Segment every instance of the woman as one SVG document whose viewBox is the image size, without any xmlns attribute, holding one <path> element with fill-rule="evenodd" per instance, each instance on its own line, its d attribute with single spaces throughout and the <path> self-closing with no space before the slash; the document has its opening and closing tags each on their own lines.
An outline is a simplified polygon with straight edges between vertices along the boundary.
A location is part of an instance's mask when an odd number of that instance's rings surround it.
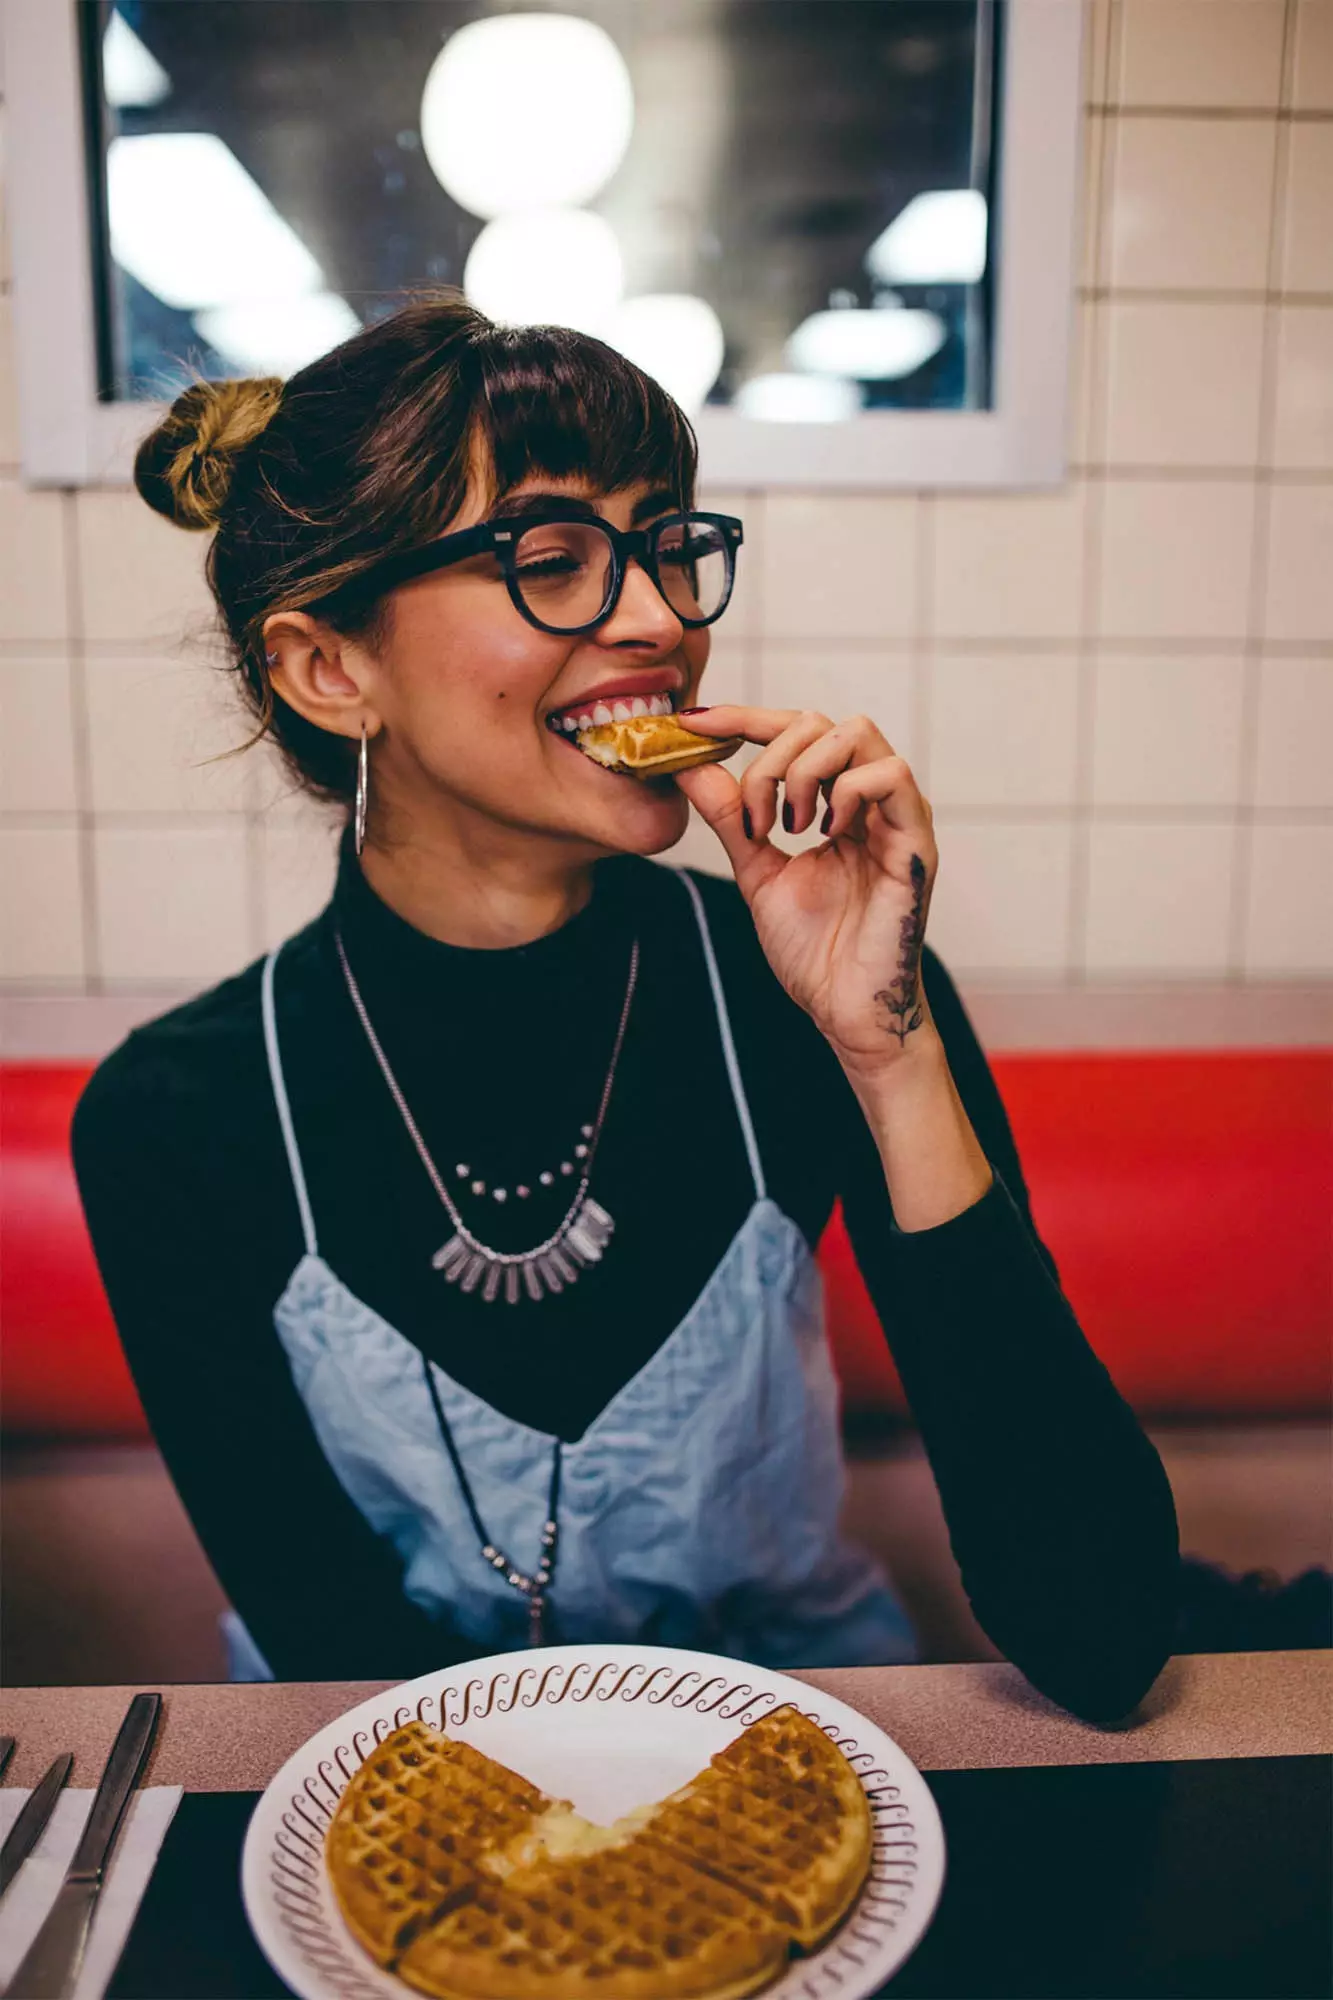
<svg viewBox="0 0 1333 2000">
<path fill-rule="evenodd" d="M 1083 1338 L 1038 1237 L 999 1095 L 946 971 L 922 943 L 937 858 L 929 805 L 874 722 L 699 703 L 711 622 L 726 606 L 741 524 L 692 514 L 696 451 L 687 422 L 659 387 L 601 344 L 561 329 L 502 330 L 451 298 L 409 306 L 292 379 L 191 387 L 141 449 L 135 475 L 145 500 L 186 527 L 215 530 L 208 569 L 246 701 L 306 789 L 355 806 L 330 907 L 273 957 L 136 1033 L 95 1074 L 75 1121 L 76 1165 L 97 1253 L 145 1409 L 203 1545 L 264 1661 L 282 1679 L 401 1676 L 529 1640 L 654 1640 L 795 1667 L 911 1658 L 908 1620 L 869 1558 L 840 1540 L 838 1415 L 811 1252 L 837 1199 L 921 1427 L 972 1604 L 985 1629 L 1038 1687 L 1085 1717 L 1114 1719 L 1138 1702 L 1168 1652 L 1178 1567 L 1174 1511 L 1160 1463 Z M 602 768 L 578 750 L 578 724 L 672 709 L 700 733 L 759 746 L 740 783 L 717 763 L 646 783 Z M 719 836 L 736 885 L 651 865 L 681 838 L 691 802 Z M 769 843 L 776 821 L 799 833 L 819 814 L 823 844 L 792 860 Z"/>
</svg>

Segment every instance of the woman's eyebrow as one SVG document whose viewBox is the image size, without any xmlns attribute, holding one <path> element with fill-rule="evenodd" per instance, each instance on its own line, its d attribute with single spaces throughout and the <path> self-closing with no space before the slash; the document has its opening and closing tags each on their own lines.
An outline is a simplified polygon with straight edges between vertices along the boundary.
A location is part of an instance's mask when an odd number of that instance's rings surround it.
<svg viewBox="0 0 1333 2000">
<path fill-rule="evenodd" d="M 558 509 L 562 512 L 592 519 L 598 518 L 593 504 L 583 499 L 559 492 L 530 491 L 509 495 L 497 501 L 491 510 L 489 518 L 498 519 Z"/>
<path fill-rule="evenodd" d="M 591 519 L 601 518 L 596 507 L 585 499 L 558 492 L 529 490 L 521 493 L 508 495 L 496 502 L 489 515 L 490 519 L 502 519 L 530 513 L 539 513 L 555 509 L 564 514 Z M 632 507 L 631 520 L 634 525 L 667 511 L 676 511 L 678 507 L 677 497 L 667 489 L 644 496 Z"/>
<path fill-rule="evenodd" d="M 665 489 L 646 496 L 634 504 L 631 515 L 631 522 L 636 525 L 646 519 L 662 513 L 679 511 L 679 501 L 675 494 Z"/>
</svg>

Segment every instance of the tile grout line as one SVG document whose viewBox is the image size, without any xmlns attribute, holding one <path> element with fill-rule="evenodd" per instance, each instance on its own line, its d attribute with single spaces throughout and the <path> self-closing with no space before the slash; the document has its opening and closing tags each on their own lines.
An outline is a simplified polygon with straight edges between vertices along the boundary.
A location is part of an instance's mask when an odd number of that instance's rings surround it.
<svg viewBox="0 0 1333 2000">
<path fill-rule="evenodd" d="M 913 751 L 911 763 L 919 788 L 929 800 L 931 787 L 933 713 L 936 688 L 933 614 L 936 558 L 937 492 L 922 489 L 918 493 L 915 514 L 916 544 L 914 566 L 914 630 L 909 653 L 909 712 Z"/>
<path fill-rule="evenodd" d="M 1227 975 L 1236 982 L 1245 980 L 1248 957 L 1249 908 L 1254 869 L 1254 820 L 1264 630 L 1266 625 L 1274 488 L 1271 481 L 1256 480 L 1245 641 L 1243 645 L 1235 833 L 1232 846 L 1232 874 L 1227 947 Z M 1274 164 L 1266 271 L 1269 299 L 1265 309 L 1261 354 L 1259 431 L 1256 446 L 1257 469 L 1269 466 L 1274 446 L 1277 387 L 1276 359 L 1281 309 L 1274 296 L 1283 264 L 1287 191 L 1290 160 L 1289 123 L 1278 120 L 1274 128 Z M 1286 103 L 1293 82 L 1296 0 L 1284 0 L 1281 102 Z"/>
<path fill-rule="evenodd" d="M 1104 488 L 1099 482 L 1083 480 L 1084 504 L 1076 690 L 1074 795 L 1066 931 L 1066 978 L 1071 985 L 1085 984 L 1089 976 L 1088 951 L 1097 688 L 1099 673 L 1100 602 L 1105 507 Z M 1081 393 L 1087 400 L 1087 443 L 1090 457 L 1105 456 L 1107 429 L 1107 346 L 1110 318 L 1101 303 L 1092 306 Z M 1104 276 L 1109 252 L 1106 223 L 1118 168 L 1110 123 L 1103 120 L 1100 126 L 1091 268 L 1098 281 Z M 1113 63 L 1118 87 L 1124 11 L 1117 0 L 1108 20 L 1106 77 L 1109 87 Z M 1073 412 L 1075 424 L 1082 424 L 1084 411 Z"/>
<path fill-rule="evenodd" d="M 83 574 L 77 522 L 78 494 L 72 487 L 60 492 L 68 641 L 66 651 L 75 780 L 81 935 L 84 963 L 83 992 L 91 996 L 103 992 L 100 944 L 99 895 L 96 844 L 96 821 L 92 785 L 91 737 L 88 698 L 86 631 L 83 613 Z"/>
<path fill-rule="evenodd" d="M 749 598 L 750 610 L 743 646 L 742 677 L 743 698 L 748 705 L 764 706 L 764 668 L 761 635 L 764 624 L 761 596 L 764 574 L 763 564 L 767 538 L 765 492 L 763 488 L 745 489 L 744 502 L 748 514 L 752 508 L 758 525 L 756 534 L 757 558 L 754 564 L 756 579 Z"/>
</svg>

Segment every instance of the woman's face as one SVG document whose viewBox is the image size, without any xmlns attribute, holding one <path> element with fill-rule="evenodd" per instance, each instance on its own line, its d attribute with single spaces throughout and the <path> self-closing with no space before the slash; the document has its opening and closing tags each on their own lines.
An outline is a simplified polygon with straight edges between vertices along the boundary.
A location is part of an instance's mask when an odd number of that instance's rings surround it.
<svg viewBox="0 0 1333 2000">
<path fill-rule="evenodd" d="M 651 854 L 675 844 L 685 829 L 689 804 L 671 779 L 646 782 L 609 773 L 581 753 L 569 735 L 555 732 L 547 718 L 564 710 L 666 697 L 677 710 L 693 702 L 710 651 L 707 629 L 685 629 L 639 564 L 630 563 L 613 616 L 591 634 L 551 635 L 529 624 L 512 603 L 497 563 L 489 555 L 430 575 L 393 592 L 388 640 L 363 686 L 382 726 L 371 748 L 372 795 L 393 816 L 400 807 L 414 817 L 449 800 L 507 828 L 554 835 L 585 849 Z M 638 528 L 675 509 L 673 498 L 641 484 L 607 495 L 579 480 L 533 476 L 496 507 L 471 502 L 451 525 L 451 532 L 545 496 L 581 500 L 618 529 Z"/>
</svg>

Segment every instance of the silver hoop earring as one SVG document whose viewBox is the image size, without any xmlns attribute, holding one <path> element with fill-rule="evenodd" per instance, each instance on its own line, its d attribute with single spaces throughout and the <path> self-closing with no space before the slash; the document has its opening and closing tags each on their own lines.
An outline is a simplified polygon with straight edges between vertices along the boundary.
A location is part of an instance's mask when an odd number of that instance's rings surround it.
<svg viewBox="0 0 1333 2000">
<path fill-rule="evenodd" d="M 361 724 L 360 747 L 358 757 L 357 780 L 354 810 L 354 843 L 356 856 L 360 856 L 364 847 L 369 787 L 367 738 L 364 718 Z"/>
</svg>

